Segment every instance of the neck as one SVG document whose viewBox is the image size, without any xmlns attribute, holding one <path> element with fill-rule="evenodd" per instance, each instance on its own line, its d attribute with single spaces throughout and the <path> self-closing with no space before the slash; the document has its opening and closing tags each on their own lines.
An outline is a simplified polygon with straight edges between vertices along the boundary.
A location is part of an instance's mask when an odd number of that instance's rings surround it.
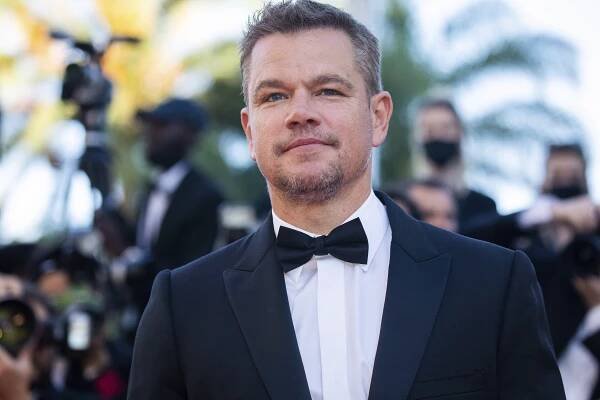
<svg viewBox="0 0 600 400">
<path fill-rule="evenodd" d="M 331 199 L 321 202 L 298 202 L 290 199 L 271 185 L 269 185 L 269 192 L 272 206 L 275 213 L 282 219 L 288 223 L 309 232 L 320 235 L 327 235 L 335 228 L 341 224 L 359 208 L 368 198 L 372 189 L 370 172 L 352 184 L 341 188 Z"/>
</svg>

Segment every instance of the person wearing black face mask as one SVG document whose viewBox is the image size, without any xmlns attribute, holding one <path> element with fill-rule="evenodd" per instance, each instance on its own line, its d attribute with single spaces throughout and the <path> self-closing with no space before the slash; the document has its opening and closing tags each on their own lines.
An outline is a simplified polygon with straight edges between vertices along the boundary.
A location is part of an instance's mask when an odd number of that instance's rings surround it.
<svg viewBox="0 0 600 400">
<path fill-rule="evenodd" d="M 460 154 L 460 147 L 459 142 L 435 139 L 423 143 L 423 149 L 427 160 L 440 169 L 442 169 L 446 167 L 454 161 L 454 162 L 458 161 Z"/>
<path fill-rule="evenodd" d="M 549 193 L 559 199 L 563 200 L 584 195 L 586 194 L 586 190 L 580 186 L 582 185 L 576 184 L 570 184 L 572 185 L 561 186 L 555 187 L 550 190 Z"/>
<path fill-rule="evenodd" d="M 132 290 L 137 308 L 140 313 L 147 301 L 154 276 L 162 269 L 180 266 L 212 251 L 218 231 L 218 208 L 223 198 L 217 186 L 207 177 L 189 163 L 185 158 L 196 142 L 201 131 L 205 128 L 207 119 L 205 111 L 192 101 L 174 98 L 162 103 L 152 110 L 141 110 L 136 114 L 142 125 L 142 134 L 146 159 L 156 172 L 142 199 L 131 245 L 119 239 L 108 212 L 97 212 L 96 223 L 103 235 L 107 251 L 114 259 L 111 269 L 113 279 L 117 284 L 126 283 Z"/>
<path fill-rule="evenodd" d="M 546 177 L 542 187 L 542 192 L 546 194 L 563 200 L 580 196 L 586 195 L 588 191 L 587 184 L 585 177 L 585 162 L 582 151 L 580 146 L 572 144 L 566 144 L 564 145 L 554 145 L 549 148 L 549 155 L 546 164 Z"/>
<path fill-rule="evenodd" d="M 532 259 L 544 297 L 545 306 L 553 342 L 568 399 L 573 400 L 600 399 L 600 277 L 596 275 L 582 275 L 576 267 L 575 254 L 566 249 L 579 238 L 599 237 L 600 229 L 600 209 L 588 194 L 586 174 L 586 163 L 582 148 L 577 144 L 562 144 L 549 146 L 545 169 L 545 176 L 538 199 L 527 209 L 513 214 L 484 219 L 473 225 L 466 235 L 523 251 Z"/>
<path fill-rule="evenodd" d="M 497 216 L 496 204 L 493 199 L 481 193 L 467 187 L 464 181 L 461 148 L 461 142 L 463 134 L 463 126 L 460 118 L 454 106 L 450 101 L 443 99 L 426 99 L 419 104 L 415 120 L 415 128 L 416 140 L 421 146 L 424 174 L 426 178 L 432 178 L 443 182 L 453 189 L 456 197 L 458 209 L 459 231 L 463 232 L 469 230 L 471 224 L 482 216 Z"/>
</svg>

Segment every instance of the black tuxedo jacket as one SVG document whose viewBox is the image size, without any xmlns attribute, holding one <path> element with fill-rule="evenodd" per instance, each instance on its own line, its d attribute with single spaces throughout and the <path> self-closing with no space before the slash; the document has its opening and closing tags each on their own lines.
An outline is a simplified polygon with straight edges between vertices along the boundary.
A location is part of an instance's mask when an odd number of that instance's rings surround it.
<svg viewBox="0 0 600 400">
<path fill-rule="evenodd" d="M 214 183 L 192 166 L 170 197 L 169 203 L 162 220 L 157 236 L 151 246 L 152 254 L 158 269 L 178 267 L 212 251 L 218 231 L 218 207 L 222 201 L 222 195 Z M 139 220 L 141 220 L 146 208 L 150 192 L 148 190 L 141 203 Z"/>
<path fill-rule="evenodd" d="M 506 247 L 514 248 L 518 245 L 534 263 L 538 279 L 543 293 L 550 330 L 554 345 L 555 354 L 560 357 L 577 331 L 587 312 L 586 306 L 572 284 L 573 272 L 573 265 L 558 252 L 543 241 L 540 230 L 536 228 L 525 230 L 519 226 L 518 220 L 521 212 L 499 216 L 490 215 L 484 216 L 475 221 L 468 230 L 461 232 L 466 235 L 474 238 L 491 242 Z"/>
<path fill-rule="evenodd" d="M 416 221 L 406 215 L 385 195 L 377 194 L 386 206 L 392 230 L 391 256 L 385 305 L 369 396 L 370 400 L 396 399 L 509 400 L 529 399 L 550 400 L 565 398 L 550 339 L 540 290 L 531 264 L 524 254 L 456 235 Z M 179 269 L 161 272 L 156 279 L 150 301 L 145 311 L 137 334 L 129 390 L 129 399 L 309 400 L 310 396 L 289 310 L 283 274 L 274 252 L 275 238 L 272 219 L 268 218 L 257 232 L 233 244 Z"/>
<path fill-rule="evenodd" d="M 194 168 L 191 168 L 171 195 L 156 238 L 151 245 L 149 257 L 143 267 L 144 275 L 138 276 L 129 283 L 132 290 L 135 302 L 143 309 L 148 299 L 153 280 L 158 272 L 163 269 L 178 267 L 204 255 L 212 251 L 218 232 L 219 221 L 218 208 L 223 198 L 219 190 L 211 180 Z M 138 226 L 143 217 L 150 194 L 150 190 L 142 199 L 138 219 Z"/>
</svg>

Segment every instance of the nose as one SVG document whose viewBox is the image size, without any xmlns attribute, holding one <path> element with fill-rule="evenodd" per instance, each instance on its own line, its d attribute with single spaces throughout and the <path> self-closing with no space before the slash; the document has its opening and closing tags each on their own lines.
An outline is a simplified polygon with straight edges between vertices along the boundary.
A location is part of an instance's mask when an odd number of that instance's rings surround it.
<svg viewBox="0 0 600 400">
<path fill-rule="evenodd" d="M 285 120 L 286 127 L 289 129 L 295 129 L 309 127 L 317 127 L 320 123 L 320 118 L 311 96 L 309 93 L 296 93 L 289 103 L 290 108 L 287 116 Z"/>
</svg>

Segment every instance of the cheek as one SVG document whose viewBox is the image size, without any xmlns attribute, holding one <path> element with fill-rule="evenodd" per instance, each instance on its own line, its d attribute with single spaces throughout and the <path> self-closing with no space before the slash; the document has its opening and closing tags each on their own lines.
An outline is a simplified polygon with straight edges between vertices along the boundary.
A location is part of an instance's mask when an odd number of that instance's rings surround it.
<svg viewBox="0 0 600 400">
<path fill-rule="evenodd" d="M 251 154 L 253 158 L 257 163 L 260 169 L 264 171 L 264 168 L 271 168 L 273 163 L 276 161 L 274 156 L 273 147 L 273 140 L 261 126 L 256 126 L 255 132 L 253 136 L 251 148 Z"/>
</svg>

